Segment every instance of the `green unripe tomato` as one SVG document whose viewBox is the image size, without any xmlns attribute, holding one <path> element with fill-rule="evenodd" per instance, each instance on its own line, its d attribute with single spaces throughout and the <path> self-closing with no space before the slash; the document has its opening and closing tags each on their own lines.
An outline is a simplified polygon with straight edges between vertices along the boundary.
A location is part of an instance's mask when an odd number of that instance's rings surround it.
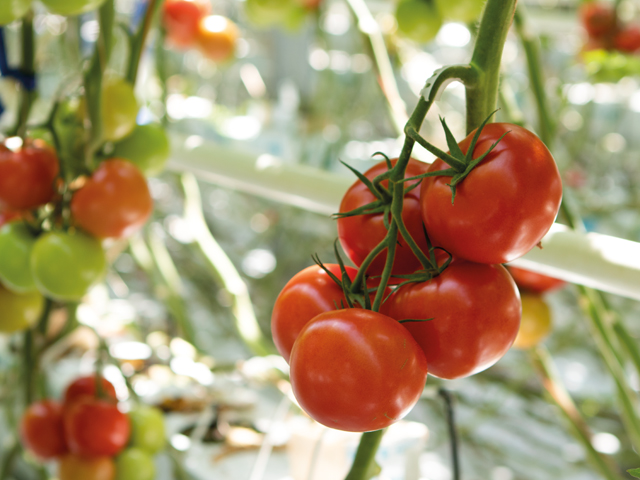
<svg viewBox="0 0 640 480">
<path fill-rule="evenodd" d="M 146 125 L 137 125 L 131 134 L 116 144 L 113 156 L 126 159 L 133 163 L 146 175 L 155 175 L 161 173 L 168 159 L 170 152 L 169 140 L 164 128 L 158 124 L 148 124 Z"/>
<path fill-rule="evenodd" d="M 81 232 L 74 233 L 62 232 L 48 232 L 41 236 L 34 245 L 31 258 L 31 267 L 37 287 L 44 295 L 57 300 L 76 301 L 81 299 L 90 287 L 103 276 L 106 266 L 106 259 L 100 241 Z"/>
<path fill-rule="evenodd" d="M 11 222 L 0 228 L 0 281 L 9 289 L 17 293 L 25 293 L 37 291 L 37 289 L 33 275 L 30 268 L 30 263 L 31 253 L 36 240 L 26 225 L 22 222 Z"/>
<path fill-rule="evenodd" d="M 119 454 L 116 460 L 116 475 L 115 480 L 154 480 L 156 472 L 155 465 L 151 456 L 146 452 L 141 449 L 133 447 L 126 449 Z"/>
<path fill-rule="evenodd" d="M 165 426 L 163 413 L 159 409 L 152 407 L 143 405 L 135 408 L 129 414 L 131 425 L 131 430 L 130 445 L 143 450 L 150 454 L 155 454 L 165 446 L 166 440 Z"/>
<path fill-rule="evenodd" d="M 442 25 L 442 17 L 432 0 L 401 0 L 397 6 L 395 15 L 398 25 L 398 30 L 402 35 L 415 41 L 422 43 L 427 42 L 435 38 Z"/>
<path fill-rule="evenodd" d="M 245 0 L 245 12 L 250 22 L 257 26 L 264 27 L 279 24 L 283 24 L 289 22 L 290 11 L 295 5 L 292 0 Z"/>
<path fill-rule="evenodd" d="M 485 0 L 435 0 L 436 6 L 444 19 L 467 23 L 477 20 L 481 13 L 484 6 Z"/>
<path fill-rule="evenodd" d="M 106 0 L 41 0 L 47 9 L 52 13 L 64 16 L 74 16 L 94 10 L 101 6 Z"/>
<path fill-rule="evenodd" d="M 27 13 L 31 5 L 31 0 L 0 0 L 0 26 L 3 26 L 21 18 Z"/>
<path fill-rule="evenodd" d="M 103 84 L 102 99 L 103 137 L 105 141 L 117 141 L 123 139 L 131 133 L 136 125 L 136 120 L 139 108 L 134 92 L 133 86 L 123 78 L 113 78 L 106 79 Z"/>
<path fill-rule="evenodd" d="M 43 311 L 44 305 L 44 298 L 39 292 L 33 292 L 22 294 L 15 293 L 8 290 L 0 284 L 0 333 L 8 334 L 27 329 L 37 322 Z"/>
</svg>

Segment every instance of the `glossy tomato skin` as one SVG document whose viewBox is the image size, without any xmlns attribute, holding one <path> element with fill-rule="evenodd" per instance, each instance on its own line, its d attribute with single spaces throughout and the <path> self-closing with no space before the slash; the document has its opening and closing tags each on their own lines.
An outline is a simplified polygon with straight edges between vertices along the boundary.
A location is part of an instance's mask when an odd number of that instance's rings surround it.
<svg viewBox="0 0 640 480">
<path fill-rule="evenodd" d="M 50 400 L 45 400 L 32 403 L 26 410 L 21 419 L 20 426 L 20 432 L 23 445 L 39 458 L 46 460 L 62 456 L 68 452 L 63 427 L 62 405 L 56 401 Z"/>
<path fill-rule="evenodd" d="M 30 264 L 36 284 L 41 292 L 51 298 L 59 300 L 79 300 L 84 296 L 88 289 L 102 277 L 106 268 L 106 258 L 100 242 L 96 239 L 80 232 L 75 233 L 51 231 L 40 236 L 33 247 Z"/>
<path fill-rule="evenodd" d="M 163 22 L 166 29 L 168 38 L 171 44 L 180 48 L 187 48 L 195 46 L 199 20 L 209 14 L 211 7 L 209 1 L 205 0 L 166 0 L 163 6 Z"/>
<path fill-rule="evenodd" d="M 95 398 L 84 398 L 77 401 L 65 408 L 64 417 L 64 431 L 71 453 L 82 456 L 113 456 L 120 452 L 127 444 L 130 434 L 130 422 L 128 416 L 120 411 L 114 403 L 108 400 L 102 400 Z"/>
<path fill-rule="evenodd" d="M 58 476 L 59 480 L 115 480 L 116 470 L 114 460 L 108 456 L 90 457 L 82 457 L 74 455 L 67 455 L 60 460 L 58 468 Z"/>
<path fill-rule="evenodd" d="M 521 268 L 512 266 L 508 266 L 508 269 L 515 281 L 517 285 L 521 290 L 525 290 L 536 293 L 541 293 L 554 291 L 563 287 L 567 284 L 562 280 L 544 275 Z"/>
<path fill-rule="evenodd" d="M 615 11 L 610 4 L 596 1 L 584 3 L 580 6 L 579 13 L 580 19 L 588 35 L 593 38 L 601 38 L 611 34 L 616 30 L 617 22 Z"/>
<path fill-rule="evenodd" d="M 107 78 L 103 84 L 102 97 L 103 107 L 102 111 L 103 123 L 103 136 L 106 141 L 117 141 L 122 139 L 129 135 L 135 128 L 139 107 L 134 91 L 133 85 L 123 78 L 115 77 Z"/>
<path fill-rule="evenodd" d="M 37 289 L 30 267 L 30 259 L 32 250 L 36 240 L 27 226 L 22 222 L 11 222 L 0 229 L 0 281 L 8 288 L 17 293 L 26 293 L 36 291 Z"/>
<path fill-rule="evenodd" d="M 290 375 L 293 392 L 300 405 L 313 419 L 326 426 L 340 430 L 361 432 L 377 430 L 388 426 L 405 416 L 419 399 L 427 376 L 427 362 L 419 346 L 404 327 L 393 319 L 379 313 L 362 309 L 346 309 L 327 312 L 317 316 L 304 327 L 294 345 L 290 361 Z"/>
<path fill-rule="evenodd" d="M 403 324 L 423 349 L 429 366 L 429 374 L 445 379 L 454 379 L 469 376 L 486 369 L 498 361 L 510 348 L 518 332 L 521 312 L 520 297 L 515 283 L 505 268 L 500 265 L 477 264 L 460 260 L 453 262 L 442 274 L 428 282 L 414 283 L 399 287 L 383 305 L 381 312 L 399 321 L 406 319 L 433 319 L 425 322 L 407 322 Z"/>
<path fill-rule="evenodd" d="M 77 226 L 94 236 L 100 238 L 119 238 L 128 236 L 142 226 L 150 216 L 153 209 L 153 201 L 144 176 L 140 170 L 129 161 L 117 158 L 104 161 L 87 181 L 85 185 L 75 193 L 71 202 L 71 212 Z"/>
<path fill-rule="evenodd" d="M 116 460 L 116 480 L 154 480 L 156 476 L 156 469 L 152 458 L 149 453 L 141 449 L 133 447 L 126 449 L 119 454 Z"/>
<path fill-rule="evenodd" d="M 223 62 L 233 57 L 235 52 L 235 48 L 239 35 L 238 27 L 232 21 L 225 17 L 218 15 L 212 15 L 201 18 L 198 24 L 196 36 L 196 42 L 203 55 L 212 60 L 218 62 Z"/>
<path fill-rule="evenodd" d="M 79 377 L 70 384 L 67 387 L 64 394 L 64 402 L 65 406 L 69 406 L 76 402 L 86 398 L 95 398 L 97 393 L 96 390 L 96 375 Z M 115 403 L 117 402 L 117 398 L 115 388 L 112 383 L 103 377 L 101 377 L 102 390 L 104 398 L 111 399 Z"/>
<path fill-rule="evenodd" d="M 366 257 L 386 236 L 387 231 L 384 225 L 384 217 L 382 213 L 339 218 L 337 222 L 338 234 L 341 245 L 351 260 L 357 265 L 361 265 Z M 409 232 L 422 251 L 426 252 L 428 249 L 423 229 L 420 202 L 420 187 L 416 187 L 405 195 L 403 206 L 403 220 Z M 392 273 L 396 275 L 413 273 L 423 267 L 403 239 L 399 236 L 399 242 L 396 247 L 394 262 Z M 362 182 L 358 180 L 347 190 L 342 200 L 339 211 L 343 213 L 353 210 L 374 201 L 375 197 Z M 411 159 L 407 166 L 405 178 L 415 176 L 426 172 L 430 166 L 425 163 Z M 368 275 L 381 275 L 387 256 L 386 252 L 382 252 L 373 261 L 367 271 Z M 367 178 L 372 179 L 388 170 L 385 162 L 381 162 L 365 172 Z M 409 186 L 416 182 L 406 182 L 405 187 Z M 397 158 L 391 161 L 395 165 Z M 388 182 L 383 182 L 384 187 Z"/>
<path fill-rule="evenodd" d="M 514 348 L 523 349 L 527 349 L 538 345 L 549 333 L 551 329 L 551 312 L 549 306 L 539 294 L 524 292 L 521 297 L 522 305 L 522 317 L 519 330 L 513 345 Z"/>
<path fill-rule="evenodd" d="M 505 133 L 509 132 L 483 161 L 458 185 L 454 205 L 449 185 L 451 177 L 430 177 L 423 180 L 421 188 L 422 215 L 428 233 L 434 245 L 442 247 L 454 256 L 475 262 L 491 264 L 506 263 L 523 255 L 537 245 L 553 224 L 560 206 L 562 195 L 562 184 L 559 172 L 552 155 L 539 138 L 527 130 L 514 124 L 495 123 L 486 125 L 474 150 L 474 159 L 482 154 Z M 439 158 L 430 168 L 430 172 L 450 168 Z M 466 153 L 475 131 L 459 144 L 462 151 Z"/>
<path fill-rule="evenodd" d="M 320 266 L 315 265 L 306 268 L 295 275 L 284 287 L 275 301 L 271 319 L 272 336 L 276 347 L 285 360 L 289 361 L 293 345 L 303 327 L 312 319 L 321 313 L 346 307 L 347 304 L 342 290 Z M 342 276 L 339 265 L 335 264 L 325 264 L 326 268 L 338 278 Z M 345 266 L 347 273 L 351 279 L 355 278 L 357 272 L 356 268 Z"/>
<path fill-rule="evenodd" d="M 166 444 L 166 434 L 163 412 L 157 408 L 141 405 L 129 412 L 129 416 L 132 428 L 131 433 L 130 445 L 146 452 L 151 455 L 155 454 L 161 450 Z"/>
<path fill-rule="evenodd" d="M 30 327 L 36 323 L 42 314 L 44 307 L 44 297 L 38 292 L 32 292 L 20 294 L 8 290 L 0 283 L 0 334 L 9 334 L 24 330 Z"/>
<path fill-rule="evenodd" d="M 15 152 L 7 149 L 0 149 L 0 205 L 13 210 L 24 210 L 36 208 L 47 203 L 52 200 L 55 194 L 54 182 L 59 172 L 58 160 L 54 150 L 41 141 L 28 142 L 19 150 Z"/>
</svg>

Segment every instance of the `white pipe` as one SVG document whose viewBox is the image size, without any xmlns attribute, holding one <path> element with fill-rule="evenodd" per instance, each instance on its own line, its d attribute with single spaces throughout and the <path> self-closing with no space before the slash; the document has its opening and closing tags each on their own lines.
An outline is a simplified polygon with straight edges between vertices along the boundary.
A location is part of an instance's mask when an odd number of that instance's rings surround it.
<svg viewBox="0 0 640 480">
<path fill-rule="evenodd" d="M 177 171 L 190 171 L 203 180 L 302 208 L 317 213 L 329 215 L 337 212 L 343 194 L 355 179 L 307 166 L 291 163 L 267 154 L 262 155 L 240 151 L 236 148 L 224 147 L 209 141 L 185 142 L 185 137 L 174 136 L 172 140 L 173 150 L 168 168 Z M 582 234 L 572 231 L 560 224 L 555 224 L 542 241 L 542 249 L 536 248 L 512 263 L 534 271 L 622 296 L 640 300 L 640 243 L 595 233 Z M 188 144 L 198 144 L 193 148 L 187 148 Z"/>
</svg>

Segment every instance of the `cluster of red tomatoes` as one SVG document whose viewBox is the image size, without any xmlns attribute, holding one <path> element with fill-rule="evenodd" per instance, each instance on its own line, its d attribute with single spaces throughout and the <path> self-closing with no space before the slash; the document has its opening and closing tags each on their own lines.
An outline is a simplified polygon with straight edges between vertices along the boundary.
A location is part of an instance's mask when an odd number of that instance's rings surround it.
<svg viewBox="0 0 640 480">
<path fill-rule="evenodd" d="M 161 411 L 152 407 L 140 406 L 125 414 L 119 409 L 115 389 L 111 383 L 101 377 L 101 393 L 96 390 L 96 376 L 79 377 L 67 387 L 62 402 L 48 399 L 35 402 L 28 406 L 21 419 L 20 430 L 21 439 L 25 448 L 41 461 L 58 460 L 58 480 L 152 480 L 156 477 L 153 456 L 164 447 L 165 441 L 164 419 Z"/>
<path fill-rule="evenodd" d="M 559 209 L 563 188 L 555 161 L 543 143 L 531 132 L 513 124 L 495 123 L 484 126 L 472 150 L 474 132 L 451 150 L 456 158 L 476 159 L 489 152 L 456 186 L 455 198 L 452 202 L 452 175 L 425 177 L 394 185 L 405 190 L 401 219 L 420 250 L 442 266 L 449 258 L 450 264 L 425 278 L 419 275 L 427 270 L 403 237 L 397 240 L 390 283 L 398 285 L 384 292 L 385 299 L 378 312 L 360 308 L 344 308 L 350 304 L 344 289 L 358 274 L 355 268 L 330 265 L 305 269 L 290 280 L 277 298 L 272 315 L 272 336 L 279 351 L 290 363 L 292 390 L 303 409 L 320 423 L 341 430 L 366 431 L 382 429 L 405 415 L 419 399 L 428 372 L 443 379 L 462 378 L 484 370 L 500 359 L 513 344 L 520 326 L 521 304 L 516 284 L 502 264 L 514 260 L 536 246 L 553 223 Z M 386 237 L 390 222 L 388 210 L 381 208 L 374 212 L 338 217 L 338 233 L 341 247 L 358 267 Z M 388 180 L 374 181 L 397 163 L 393 161 L 376 165 L 346 191 L 339 210 L 342 214 L 377 205 L 376 201 L 390 193 Z M 406 179 L 433 172 L 444 171 L 450 167 L 440 159 L 430 165 L 410 159 L 405 172 Z M 387 251 L 381 251 L 366 269 L 371 287 L 377 284 L 385 266 Z M 405 281 L 410 274 L 417 274 L 412 281 Z M 342 287 L 331 277 L 342 280 Z M 426 232 L 434 249 L 429 247 Z"/>
<path fill-rule="evenodd" d="M 163 23 L 169 40 L 172 45 L 181 49 L 197 48 L 208 58 L 217 62 L 222 62 L 228 60 L 234 56 L 236 45 L 239 35 L 239 30 L 235 23 L 224 16 L 218 15 L 210 15 L 211 5 L 209 0 L 166 0 L 163 6 Z"/>
<path fill-rule="evenodd" d="M 622 24 L 616 13 L 616 9 L 612 2 L 606 2 L 592 1 L 583 4 L 580 9 L 580 16 L 581 22 L 588 35 L 588 40 L 585 46 L 585 50 L 594 50 L 598 49 L 611 50 L 616 50 L 625 53 L 636 53 L 640 48 L 640 25 L 634 24 Z"/>
</svg>

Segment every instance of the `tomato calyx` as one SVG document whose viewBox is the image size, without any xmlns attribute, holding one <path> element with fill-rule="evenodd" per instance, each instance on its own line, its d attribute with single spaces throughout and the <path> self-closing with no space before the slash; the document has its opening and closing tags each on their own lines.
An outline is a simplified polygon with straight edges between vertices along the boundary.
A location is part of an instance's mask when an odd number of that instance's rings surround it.
<svg viewBox="0 0 640 480">
<path fill-rule="evenodd" d="M 448 185 L 452 193 L 452 199 L 451 203 L 454 204 L 456 193 L 456 187 L 468 176 L 470 172 L 488 156 L 498 144 L 509 132 L 505 132 L 486 152 L 474 159 L 473 155 L 475 148 L 483 129 L 490 119 L 496 112 L 497 110 L 490 114 L 476 130 L 473 138 L 466 154 L 463 153 L 459 145 L 446 123 L 444 118 L 440 117 L 441 123 L 445 132 L 449 153 L 444 152 L 430 143 L 419 134 L 415 128 L 409 125 L 406 127 L 405 132 L 408 136 L 449 165 L 452 168 L 427 173 L 400 181 L 404 182 L 428 177 L 445 176 L 453 177 Z"/>
</svg>

